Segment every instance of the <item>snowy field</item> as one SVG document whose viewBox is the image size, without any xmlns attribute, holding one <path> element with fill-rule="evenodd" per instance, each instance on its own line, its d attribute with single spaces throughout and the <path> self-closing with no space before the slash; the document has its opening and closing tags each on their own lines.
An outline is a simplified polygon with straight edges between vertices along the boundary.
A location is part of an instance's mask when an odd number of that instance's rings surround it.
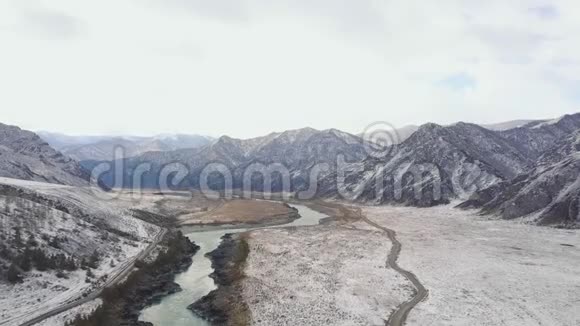
<svg viewBox="0 0 580 326">
<path fill-rule="evenodd" d="M 367 217 L 381 225 L 395 230 L 403 247 L 399 261 L 401 267 L 414 272 L 429 291 L 429 297 L 412 310 L 407 325 L 448 325 L 531 326 L 535 325 L 556 326 L 580 326 L 580 231 L 575 231 L 527 225 L 516 221 L 488 220 L 469 212 L 444 207 L 424 209 L 385 207 L 364 208 Z M 358 227 L 371 228 L 365 223 L 356 223 Z"/>
<path fill-rule="evenodd" d="M 413 290 L 403 277 L 392 270 L 386 268 L 386 259 L 392 245 L 383 233 L 373 230 L 360 230 L 342 227 L 315 226 L 311 227 L 276 229 L 267 229 L 251 232 L 249 241 L 250 251 L 245 271 L 246 277 L 243 282 L 243 294 L 251 312 L 253 325 L 382 325 L 394 309 L 411 295 Z"/>
</svg>

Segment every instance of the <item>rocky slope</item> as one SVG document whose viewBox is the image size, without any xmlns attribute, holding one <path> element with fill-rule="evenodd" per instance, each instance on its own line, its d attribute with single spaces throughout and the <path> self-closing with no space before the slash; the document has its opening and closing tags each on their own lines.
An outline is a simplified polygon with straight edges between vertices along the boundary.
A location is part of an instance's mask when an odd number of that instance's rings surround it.
<svg viewBox="0 0 580 326">
<path fill-rule="evenodd" d="M 88 184 L 90 174 L 75 161 L 65 156 L 51 147 L 37 135 L 35 133 L 18 128 L 18 127 L 0 124 L 0 177 L 4 177 L 60 184 L 74 185 L 79 186 Z"/>
<path fill-rule="evenodd" d="M 502 136 L 518 146 L 520 150 L 528 157 L 534 160 L 553 147 L 558 142 L 566 138 L 578 130 L 580 130 L 580 113 L 566 115 L 554 120 L 532 122 L 522 127 L 512 129 L 501 132 Z"/>
<path fill-rule="evenodd" d="M 333 175 L 322 181 L 322 194 L 328 197 L 346 197 L 353 200 L 376 204 L 391 203 L 398 203 L 417 206 L 429 206 L 445 203 L 450 199 L 463 196 L 474 189 L 480 189 L 514 177 L 529 168 L 532 163 L 513 143 L 505 139 L 495 132 L 473 124 L 458 123 L 451 126 L 445 127 L 434 124 L 428 124 L 421 127 L 411 137 L 391 150 L 391 154 L 384 159 L 368 159 L 356 166 L 357 170 L 345 174 L 344 182 L 336 182 L 337 174 Z"/>
<path fill-rule="evenodd" d="M 459 206 L 464 208 L 481 207 L 484 214 L 495 214 L 507 219 L 529 216 L 533 221 L 540 224 L 563 225 L 567 226 L 580 224 L 579 206 L 580 202 L 580 132 L 571 136 L 559 141 L 554 148 L 546 152 L 539 158 L 537 166 L 529 172 L 521 175 L 512 180 L 504 182 L 493 187 L 474 194 L 468 201 Z"/>
</svg>

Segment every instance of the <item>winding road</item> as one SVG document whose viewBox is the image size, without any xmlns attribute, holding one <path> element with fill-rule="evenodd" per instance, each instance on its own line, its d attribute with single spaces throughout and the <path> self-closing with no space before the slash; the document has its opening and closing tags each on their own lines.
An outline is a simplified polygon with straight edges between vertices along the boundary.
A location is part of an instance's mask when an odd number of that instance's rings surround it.
<svg viewBox="0 0 580 326">
<path fill-rule="evenodd" d="M 428 291 L 419 280 L 415 274 L 400 267 L 397 262 L 402 248 L 401 243 L 397 240 L 396 233 L 394 230 L 384 227 L 369 219 L 360 212 L 361 220 L 372 226 L 385 232 L 392 243 L 392 247 L 387 259 L 387 265 L 410 281 L 416 289 L 416 293 L 412 299 L 402 304 L 393 312 L 385 323 L 386 326 L 400 326 L 404 325 L 411 310 L 421 302 L 427 298 L 429 293 Z"/>
<path fill-rule="evenodd" d="M 5 325 L 14 323 L 18 323 L 19 326 L 31 326 L 41 322 L 49 318 L 94 300 L 97 299 L 105 288 L 113 286 L 123 280 L 131 273 L 136 262 L 141 259 L 147 257 L 163 238 L 167 232 L 167 229 L 162 229 L 155 237 L 150 245 L 138 255 L 125 263 L 111 275 L 105 283 L 91 293 L 85 296 L 81 293 L 77 298 L 62 305 L 51 309 L 50 310 L 28 320 L 25 319 L 34 313 L 19 316 L 0 322 L 0 325 Z M 22 319 L 27 321 L 16 322 Z"/>
</svg>

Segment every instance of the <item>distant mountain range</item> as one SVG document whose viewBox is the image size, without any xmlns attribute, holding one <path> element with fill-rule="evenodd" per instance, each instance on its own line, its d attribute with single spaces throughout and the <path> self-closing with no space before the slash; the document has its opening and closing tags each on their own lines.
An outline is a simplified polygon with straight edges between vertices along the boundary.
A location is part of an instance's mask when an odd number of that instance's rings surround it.
<svg viewBox="0 0 580 326">
<path fill-rule="evenodd" d="M 113 160 L 115 148 L 120 147 L 124 150 L 124 157 L 130 157 L 137 156 L 152 151 L 170 151 L 187 148 L 196 148 L 204 146 L 213 141 L 213 138 L 199 135 L 169 134 L 164 134 L 150 137 L 128 136 L 70 136 L 61 134 L 45 132 L 39 132 L 39 135 L 47 142 L 56 149 L 60 151 L 65 155 L 79 161 L 90 160 Z"/>
<path fill-rule="evenodd" d="M 346 161 L 360 161 L 366 157 L 362 138 L 333 129 L 321 131 L 310 128 L 304 128 L 280 133 L 273 133 L 266 136 L 243 140 L 224 136 L 204 147 L 193 149 L 187 149 L 165 152 L 151 152 L 135 157 L 115 162 L 114 165 L 122 164 L 125 172 L 124 179 L 124 186 L 130 186 L 132 182 L 132 173 L 139 165 L 151 163 L 151 170 L 143 175 L 143 187 L 158 187 L 161 169 L 174 163 L 179 163 L 185 166 L 189 172 L 189 177 L 181 182 L 178 187 L 194 187 L 198 184 L 200 172 L 209 164 L 221 164 L 231 171 L 233 176 L 233 187 L 240 187 L 244 176 L 243 172 L 254 166 L 259 169 L 259 164 L 265 165 L 275 163 L 283 164 L 288 170 L 294 190 L 303 189 L 307 185 L 311 168 L 318 163 L 328 163 L 331 170 L 336 163 L 337 155 L 343 155 Z M 274 178 L 271 183 L 273 191 L 278 191 L 282 189 L 280 178 Z M 113 174 L 105 174 L 102 179 L 108 185 L 115 186 Z M 252 189 L 262 191 L 259 180 L 254 180 Z M 223 183 L 220 178 L 210 178 L 210 184 L 216 184 Z M 100 162 L 82 162 L 89 168 Z"/>
<path fill-rule="evenodd" d="M 322 130 L 307 128 L 287 131 L 249 139 L 238 139 L 224 136 L 214 140 L 204 136 L 166 135 L 155 137 L 75 137 L 43 133 L 45 139 L 66 154 L 61 154 L 35 134 L 12 126 L 0 125 L 0 176 L 21 179 L 72 185 L 86 185 L 91 169 L 103 162 L 112 164 L 113 169 L 101 175 L 99 182 L 106 186 L 158 188 L 169 179 L 178 181 L 170 187 L 178 189 L 199 188 L 202 176 L 211 189 L 242 188 L 250 182 L 252 191 L 289 191 L 299 193 L 309 190 L 309 194 L 324 198 L 348 199 L 365 204 L 394 204 L 418 206 L 430 206 L 463 200 L 462 208 L 481 208 L 483 213 L 509 218 L 528 217 L 542 224 L 578 223 L 578 188 L 580 114 L 571 114 L 552 120 L 522 120 L 484 126 L 462 122 L 446 126 L 431 124 L 403 129 L 400 143 L 382 149 L 387 154 L 378 158 L 369 153 L 369 144 L 361 137 L 334 129 Z M 121 145 L 126 151 L 126 158 L 112 162 L 113 148 Z M 119 184 L 113 173 L 117 167 L 123 172 Z M 223 171 L 231 175 L 231 184 L 225 182 Z M 134 174 L 144 165 L 146 169 L 135 179 Z M 284 183 L 286 174 L 290 182 L 289 186 Z M 82 164 L 71 158 L 82 160 Z"/>
<path fill-rule="evenodd" d="M 531 123 L 536 122 L 543 122 L 547 120 L 514 120 L 493 124 L 481 124 L 480 126 L 486 129 L 497 131 L 504 131 L 524 126 Z M 399 140 L 397 143 L 402 143 L 407 139 L 421 127 L 414 125 L 409 125 L 404 127 L 396 129 L 397 137 L 394 137 Z"/>
</svg>

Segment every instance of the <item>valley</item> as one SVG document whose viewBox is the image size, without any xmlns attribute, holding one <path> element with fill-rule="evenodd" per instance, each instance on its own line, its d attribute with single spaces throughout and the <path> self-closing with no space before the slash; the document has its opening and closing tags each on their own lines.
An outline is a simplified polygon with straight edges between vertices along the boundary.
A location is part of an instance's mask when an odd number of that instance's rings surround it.
<svg viewBox="0 0 580 326">
<path fill-rule="evenodd" d="M 405 1 L 309 0 L 256 1 L 148 0 L 144 1 L 0 0 L 0 326 L 580 326 L 580 7 L 580 0 Z"/>
<path fill-rule="evenodd" d="M 578 175 L 580 114 L 552 120 L 507 123 L 495 128 L 462 123 L 445 126 L 429 124 L 418 127 L 381 158 L 366 153 L 366 139 L 336 130 L 297 129 L 246 140 L 223 137 L 199 147 L 146 152 L 118 161 L 100 162 L 112 166 L 108 173 L 96 175 L 85 168 L 92 166 L 64 156 L 33 133 L 15 127 L 0 125 L 1 141 L 0 213 L 2 229 L 0 245 L 0 326 L 101 325 L 105 320 L 112 325 L 391 325 L 576 325 L 580 318 L 575 309 L 580 257 L 577 253 L 580 221 Z M 151 167 L 136 183 L 133 174 L 145 164 Z M 119 170 L 122 183 L 140 186 L 116 187 Z"/>
</svg>

